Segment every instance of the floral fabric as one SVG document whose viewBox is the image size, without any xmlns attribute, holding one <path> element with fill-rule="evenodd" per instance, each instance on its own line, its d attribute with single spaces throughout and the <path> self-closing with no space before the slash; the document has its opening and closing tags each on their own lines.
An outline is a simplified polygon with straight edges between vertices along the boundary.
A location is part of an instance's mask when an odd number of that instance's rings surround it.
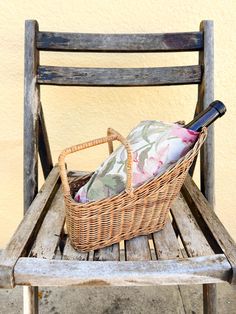
<svg viewBox="0 0 236 314">
<path fill-rule="evenodd" d="M 173 165 L 191 149 L 198 137 L 200 133 L 183 128 L 180 124 L 168 123 L 155 120 L 141 121 L 130 133 L 127 138 L 131 146 L 133 154 L 133 177 L 132 186 L 137 187 L 154 177 L 160 175 L 168 168 Z M 127 153 L 124 145 L 120 145 L 101 165 L 95 172 L 87 183 L 81 187 L 74 197 L 75 201 L 84 203 L 86 202 L 98 200 L 118 194 L 125 190 L 127 176 L 126 167 Z"/>
</svg>

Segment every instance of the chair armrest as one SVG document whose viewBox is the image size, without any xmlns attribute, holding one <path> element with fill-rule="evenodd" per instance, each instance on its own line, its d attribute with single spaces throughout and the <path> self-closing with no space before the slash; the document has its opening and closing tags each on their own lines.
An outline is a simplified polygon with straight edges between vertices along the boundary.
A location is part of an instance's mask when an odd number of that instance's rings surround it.
<svg viewBox="0 0 236 314">
<path fill-rule="evenodd" d="M 232 284 L 236 284 L 236 244 L 219 219 L 210 204 L 198 188 L 197 186 L 189 175 L 187 175 L 185 182 L 182 188 L 182 192 L 192 212 L 199 224 L 203 224 L 205 225 L 203 229 L 209 236 L 215 240 L 217 244 L 220 249 L 225 255 L 231 265 L 232 269 L 232 275 L 229 281 Z"/>
</svg>

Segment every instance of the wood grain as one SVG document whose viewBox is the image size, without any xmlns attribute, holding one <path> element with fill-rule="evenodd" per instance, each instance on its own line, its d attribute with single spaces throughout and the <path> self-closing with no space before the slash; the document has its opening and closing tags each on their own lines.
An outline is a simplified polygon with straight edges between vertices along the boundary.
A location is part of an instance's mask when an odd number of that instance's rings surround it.
<svg viewBox="0 0 236 314">
<path fill-rule="evenodd" d="M 59 173 L 57 166 L 53 168 L 46 181 L 30 206 L 29 211 L 27 211 L 25 215 L 12 237 L 6 248 L 5 248 L 0 256 L 0 287 L 14 287 L 13 269 L 15 264 L 20 256 L 27 256 L 28 253 L 34 239 L 40 227 L 43 220 L 52 200 L 52 198 L 59 186 L 58 182 L 59 178 Z"/>
<path fill-rule="evenodd" d="M 138 236 L 140 237 L 136 237 L 130 240 L 125 241 L 125 252 L 126 260 L 129 261 L 140 261 L 151 260 L 151 253 L 148 241 L 148 237 L 146 236 Z"/>
<path fill-rule="evenodd" d="M 179 195 L 172 207 L 171 211 L 172 213 L 179 231 L 180 235 L 182 241 L 188 256 L 192 257 L 199 256 L 214 255 L 213 251 L 201 230 L 196 221 L 187 204 L 182 195 Z M 212 289 L 213 285 L 203 285 L 204 305 L 204 310 L 209 309 L 209 306 L 206 306 L 206 302 L 211 304 L 214 303 L 216 307 L 216 293 L 213 301 L 212 299 L 206 301 L 205 293 L 209 290 L 209 295 L 207 295 L 213 297 L 213 295 L 210 291 L 216 292 L 216 288 Z M 187 291 L 181 288 L 180 289 L 185 304 L 188 304 L 189 295 Z M 212 314 L 217 312 L 208 312 Z"/>
<path fill-rule="evenodd" d="M 38 191 L 38 115 L 40 96 L 40 88 L 36 81 L 36 75 L 39 62 L 39 52 L 36 48 L 36 40 L 38 29 L 38 25 L 37 21 L 31 20 L 25 21 L 25 38 L 24 73 L 24 213 L 27 211 L 36 195 Z M 34 314 L 38 313 L 37 294 L 38 290 L 35 286 L 30 288 L 24 288 L 24 306 L 27 306 L 26 313 Z"/>
<path fill-rule="evenodd" d="M 117 243 L 110 246 L 97 250 L 95 250 L 94 255 L 94 260 L 97 261 L 119 261 L 120 259 L 119 244 Z"/>
<path fill-rule="evenodd" d="M 38 287 L 26 286 L 24 286 L 23 289 L 23 313 L 26 314 L 38 314 Z"/>
<path fill-rule="evenodd" d="M 207 228 L 206 231 L 207 233 L 211 233 L 217 242 L 222 251 L 230 262 L 232 269 L 231 283 L 236 284 L 236 244 L 223 225 L 213 210 L 209 203 L 200 191 L 189 175 L 188 175 L 182 189 L 183 194 L 196 220 L 201 222 L 205 224 Z"/>
<path fill-rule="evenodd" d="M 38 23 L 35 21 L 29 20 L 25 22 L 25 54 L 24 58 L 25 62 L 24 67 L 24 212 L 26 212 L 38 191 L 38 117 L 40 93 L 39 86 L 36 81 L 36 75 L 39 62 L 39 54 L 36 48 L 36 37 L 38 30 Z"/>
<path fill-rule="evenodd" d="M 153 233 L 153 240 L 157 258 L 160 260 L 177 259 L 182 258 L 182 254 L 177 237 L 176 236 L 174 229 L 171 222 L 169 218 L 164 228 L 160 231 L 159 232 Z M 180 309 L 176 308 L 176 312 L 180 312 L 180 313 L 184 312 L 189 313 L 187 312 L 191 309 L 191 305 L 188 298 L 185 298 L 183 294 L 183 290 L 181 286 L 175 286 L 171 289 L 175 289 L 175 293 L 179 296 L 179 301 L 177 305 Z"/>
<path fill-rule="evenodd" d="M 157 52 L 180 51 L 197 51 L 203 48 L 203 37 L 201 32 L 171 33 L 155 34 L 105 34 L 73 33 L 51 32 L 39 32 L 37 36 L 37 48 L 41 50 L 58 51 L 70 51 L 105 52 Z"/>
<path fill-rule="evenodd" d="M 203 80 L 198 87 L 198 102 L 196 110 L 196 113 L 206 108 L 214 99 L 214 38 L 213 21 L 207 20 L 209 21 L 202 21 L 200 25 L 200 31 L 202 31 L 204 35 L 204 39 L 203 43 L 204 49 L 199 52 L 199 64 L 204 66 Z M 201 150 L 200 157 L 200 168 L 201 190 L 213 207 L 215 206 L 215 172 L 214 129 L 214 124 L 208 128 L 208 136 Z M 204 308 L 204 314 L 210 314 L 217 313 L 217 305 L 216 285 L 210 285 L 208 286 L 203 286 Z"/>
<path fill-rule="evenodd" d="M 29 258 L 20 258 L 16 265 L 14 273 L 16 284 L 21 285 L 52 286 L 63 286 L 76 285 L 85 286 L 108 285 L 129 286 L 161 284 L 167 285 L 172 284 L 188 284 L 213 283 L 227 280 L 231 269 L 230 265 L 224 255 L 219 255 L 190 258 L 179 260 L 153 261 L 136 261 L 124 262 L 106 261 L 102 262 L 98 261 L 74 261 L 52 260 Z"/>
<path fill-rule="evenodd" d="M 214 253 L 205 237 L 202 232 L 196 221 L 187 204 L 182 195 L 179 195 L 176 200 L 172 206 L 171 211 L 174 218 L 180 234 L 181 239 L 183 243 L 188 256 L 192 257 L 199 256 L 210 255 Z"/>
<path fill-rule="evenodd" d="M 168 220 L 165 226 L 161 231 L 154 233 L 153 234 L 154 248 L 155 246 L 156 253 L 159 260 L 179 258 L 182 256 L 181 253 L 178 242 L 177 238 L 170 220 Z"/>
<path fill-rule="evenodd" d="M 167 85 L 190 84 L 197 84 L 201 82 L 202 71 L 201 70 L 201 66 L 195 65 L 191 66 L 166 67 L 152 68 L 85 68 L 67 67 L 45 66 L 39 66 L 38 69 L 37 81 L 39 84 L 62 85 L 87 86 L 150 86 Z"/>
<path fill-rule="evenodd" d="M 204 110 L 214 99 L 214 52 L 213 21 L 202 21 L 200 26 L 200 30 L 204 32 L 204 48 L 199 54 L 199 64 L 204 66 L 204 70 L 203 75 L 202 82 L 199 86 L 199 91 L 198 95 L 200 104 L 200 109 Z M 208 129 L 208 135 L 206 140 L 201 151 L 201 190 L 208 200 L 214 208 L 215 202 L 215 168 L 214 145 L 214 125 L 211 125 Z"/>
<path fill-rule="evenodd" d="M 204 284 L 203 287 L 203 313 L 206 314 L 217 314 L 217 285 L 215 284 Z"/>
<path fill-rule="evenodd" d="M 73 248 L 70 242 L 69 236 L 68 238 L 67 236 L 65 247 L 64 247 L 62 259 L 67 260 L 73 260 L 84 261 L 88 260 L 88 254 L 90 253 L 82 252 L 78 251 Z"/>
<path fill-rule="evenodd" d="M 47 213 L 39 231 L 32 248 L 30 255 L 34 257 L 40 258 L 53 259 L 55 255 L 59 241 L 62 230 L 64 225 L 65 217 L 65 208 L 62 189 L 61 186 L 54 197 L 50 207 Z"/>
</svg>

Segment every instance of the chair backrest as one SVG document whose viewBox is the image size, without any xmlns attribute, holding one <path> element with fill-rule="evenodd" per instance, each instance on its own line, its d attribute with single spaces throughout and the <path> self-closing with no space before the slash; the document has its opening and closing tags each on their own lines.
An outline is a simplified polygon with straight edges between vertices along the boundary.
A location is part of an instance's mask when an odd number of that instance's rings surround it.
<svg viewBox="0 0 236 314">
<path fill-rule="evenodd" d="M 40 101 L 40 85 L 64 85 L 87 86 L 147 86 L 193 84 L 199 84 L 198 101 L 195 112 L 196 113 L 206 107 L 213 99 L 213 21 L 203 21 L 198 32 L 169 33 L 159 34 L 90 34 L 47 32 L 39 31 L 37 20 L 27 20 L 25 26 L 25 83 L 24 154 L 24 181 L 25 211 L 29 206 L 37 192 L 38 172 L 37 155 L 39 151 L 45 178 L 52 167 L 52 162 L 43 115 L 42 107 Z M 199 61 L 197 65 L 166 67 L 132 68 L 91 68 L 44 66 L 39 64 L 39 57 L 40 51 L 94 52 L 117 52 L 124 53 L 137 52 L 141 53 L 154 52 L 168 52 L 199 51 Z M 207 177 L 202 173 L 202 190 L 212 203 L 214 197 L 212 188 L 213 172 L 213 150 L 212 146 L 213 136 L 213 129 L 211 129 L 202 156 L 202 169 L 207 169 Z"/>
<path fill-rule="evenodd" d="M 87 34 L 65 33 L 59 33 L 39 32 L 37 36 L 36 46 L 38 50 L 55 51 L 104 52 L 159 52 L 182 51 L 200 51 L 203 47 L 203 36 L 202 32 L 167 34 Z M 81 68 L 67 67 L 39 66 L 38 70 L 37 83 L 42 84 L 99 86 L 138 86 L 163 85 L 201 83 L 202 71 L 200 64 L 195 66 L 175 67 L 153 68 Z"/>
</svg>

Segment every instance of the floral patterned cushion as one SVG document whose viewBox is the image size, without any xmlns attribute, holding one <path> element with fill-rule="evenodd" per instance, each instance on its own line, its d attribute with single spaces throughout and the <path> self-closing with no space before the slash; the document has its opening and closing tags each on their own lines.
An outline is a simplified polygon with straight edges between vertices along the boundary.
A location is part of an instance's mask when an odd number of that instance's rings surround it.
<svg viewBox="0 0 236 314">
<path fill-rule="evenodd" d="M 139 123 L 130 133 L 127 138 L 131 146 L 133 154 L 133 179 L 132 186 L 137 187 L 154 177 L 158 176 L 172 166 L 191 149 L 198 137 L 199 133 L 184 128 L 178 124 L 165 122 L 154 120 L 147 120 Z M 124 145 L 120 145 L 101 165 L 95 172 L 87 183 L 79 189 L 74 198 L 75 201 L 84 203 L 98 200 L 115 195 L 125 190 L 127 176 L 126 169 L 127 152 Z"/>
</svg>

